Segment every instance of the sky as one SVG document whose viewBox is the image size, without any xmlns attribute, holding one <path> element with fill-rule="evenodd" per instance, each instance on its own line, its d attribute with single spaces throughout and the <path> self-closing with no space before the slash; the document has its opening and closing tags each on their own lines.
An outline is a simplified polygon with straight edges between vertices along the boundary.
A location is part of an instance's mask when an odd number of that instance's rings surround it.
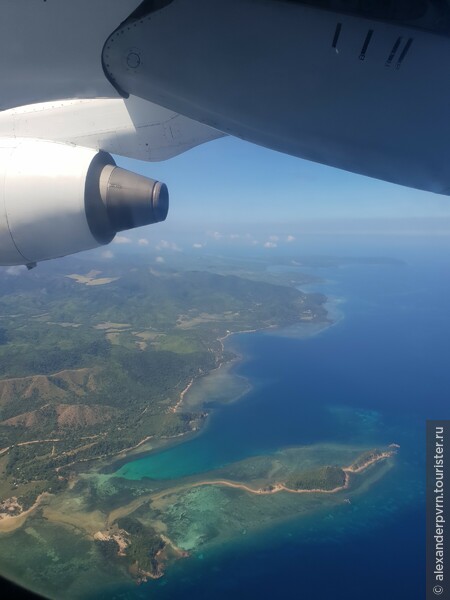
<svg viewBox="0 0 450 600">
<path fill-rule="evenodd" d="M 163 181 L 168 185 L 171 204 L 168 221 L 175 228 L 189 226 L 193 230 L 205 230 L 236 229 L 239 233 L 250 226 L 256 229 L 272 225 L 286 231 L 291 227 L 303 229 L 314 228 L 325 231 L 336 227 L 343 231 L 357 229 L 425 230 L 450 232 L 450 197 L 420 191 L 345 172 L 266 149 L 231 137 L 227 137 L 204 144 L 170 160 L 159 163 L 149 163 L 117 157 L 117 162 L 120 166 Z"/>
<path fill-rule="evenodd" d="M 163 181 L 169 186 L 170 208 L 166 222 L 119 233 L 110 245 L 83 254 L 102 259 L 105 263 L 137 252 L 146 255 L 152 263 L 169 266 L 181 258 L 183 253 L 210 255 L 221 254 L 277 256 L 301 256 L 307 254 L 353 256 L 401 256 L 412 248 L 421 255 L 427 253 L 447 257 L 450 253 L 450 197 L 420 191 L 353 174 L 286 155 L 232 137 L 225 137 L 196 147 L 165 162 L 151 163 L 115 156 L 117 164 L 132 171 Z M 24 272 L 24 267 L 8 267 L 5 272 L 13 276 Z"/>
<path fill-rule="evenodd" d="M 166 222 L 119 233 L 111 245 L 82 254 L 108 261 L 137 252 L 147 254 L 151 262 L 169 265 L 182 257 L 181 253 L 222 254 L 285 255 L 398 256 L 412 248 L 420 255 L 430 253 L 443 257 L 450 256 L 450 197 L 415 190 L 357 175 L 278 153 L 231 137 L 226 137 L 197 147 L 170 160 L 158 163 L 148 163 L 116 156 L 117 165 L 162 181 L 168 185 L 170 196 L 170 210 Z M 10 267 L 4 272 L 13 275 L 23 273 L 23 267 Z"/>
</svg>

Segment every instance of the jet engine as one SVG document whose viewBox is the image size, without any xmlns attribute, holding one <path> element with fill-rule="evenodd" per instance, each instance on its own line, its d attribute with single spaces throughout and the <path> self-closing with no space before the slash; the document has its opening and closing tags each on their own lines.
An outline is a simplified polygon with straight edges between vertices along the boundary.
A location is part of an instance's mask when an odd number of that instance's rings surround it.
<svg viewBox="0 0 450 600">
<path fill-rule="evenodd" d="M 31 266 L 40 261 L 59 257 L 94 248 L 111 242 L 117 232 L 166 220 L 168 210 L 168 191 L 165 184 L 118 167 L 109 153 L 77 146 L 35 139 L 3 139 L 0 143 L 0 265 L 24 264 Z"/>
</svg>

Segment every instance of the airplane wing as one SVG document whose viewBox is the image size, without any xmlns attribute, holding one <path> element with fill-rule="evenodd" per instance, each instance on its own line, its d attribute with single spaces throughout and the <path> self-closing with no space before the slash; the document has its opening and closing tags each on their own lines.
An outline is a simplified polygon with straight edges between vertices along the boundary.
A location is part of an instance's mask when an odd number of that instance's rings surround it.
<svg viewBox="0 0 450 600">
<path fill-rule="evenodd" d="M 112 153 L 118 155 L 151 162 L 166 160 L 186 151 L 197 145 L 222 137 L 223 133 L 165 108 L 134 96 L 130 96 L 126 99 L 120 98 L 78 99 L 47 102 L 15 108 L 0 112 L 0 138 L 25 138 L 50 140 L 61 143 L 67 143 Z"/>
<path fill-rule="evenodd" d="M 401 0 L 345 2 L 338 0 L 166 0 L 143 3 L 139 15 L 126 20 L 107 38 L 102 56 L 106 75 L 120 93 L 140 96 L 232 135 L 296 156 L 403 185 L 444 194 L 450 193 L 450 171 L 447 164 L 450 135 L 449 107 L 450 81 L 442 67 L 450 53 L 450 3 L 424 0 Z"/>
<path fill-rule="evenodd" d="M 117 231 L 163 220 L 168 212 L 168 193 L 164 185 L 117 168 L 110 153 L 150 160 L 165 160 L 198 144 L 228 134 L 299 157 L 411 187 L 450 195 L 450 172 L 446 164 L 450 137 L 449 109 L 450 83 L 443 66 L 450 51 L 450 3 L 446 0 L 387 0 L 383 2 L 328 0 L 82 0 L 3 0 L 0 27 L 1 62 L 0 121 L 0 177 L 5 182 L 0 191 L 0 264 L 28 264 L 100 245 L 112 239 Z"/>
</svg>

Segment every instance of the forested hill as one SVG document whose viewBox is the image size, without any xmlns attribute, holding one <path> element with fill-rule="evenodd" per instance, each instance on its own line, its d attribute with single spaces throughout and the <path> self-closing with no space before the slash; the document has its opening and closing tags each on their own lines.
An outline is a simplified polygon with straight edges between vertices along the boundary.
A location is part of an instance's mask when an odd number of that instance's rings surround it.
<svg viewBox="0 0 450 600">
<path fill-rule="evenodd" d="M 88 269 L 79 266 L 84 263 L 64 261 L 66 268 L 46 266 L 18 276 L 0 274 L 0 500 L 16 495 L 27 504 L 41 491 L 63 486 L 72 469 L 86 459 L 110 455 L 133 446 L 145 438 L 173 437 L 199 428 L 205 415 L 175 410 L 180 394 L 191 380 L 208 372 L 230 357 L 224 354 L 220 339 L 229 332 L 288 325 L 301 321 L 320 322 L 326 319 L 323 296 L 305 294 L 288 285 L 208 271 L 156 268 L 147 265 L 131 266 L 89 264 Z"/>
</svg>

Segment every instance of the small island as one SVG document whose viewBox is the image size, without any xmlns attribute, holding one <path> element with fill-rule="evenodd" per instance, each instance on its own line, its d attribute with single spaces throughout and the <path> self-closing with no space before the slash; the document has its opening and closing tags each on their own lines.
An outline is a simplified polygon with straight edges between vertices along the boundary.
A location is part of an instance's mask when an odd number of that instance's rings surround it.
<svg viewBox="0 0 450 600">
<path fill-rule="evenodd" d="M 170 528 L 171 515 L 161 514 L 160 518 L 164 524 L 163 529 L 165 533 L 157 532 L 148 519 L 148 510 L 143 512 L 144 506 L 154 507 L 158 507 L 158 514 L 167 503 L 176 504 L 178 498 L 184 498 L 197 488 L 214 487 L 236 490 L 244 494 L 262 497 L 277 494 L 300 495 L 313 494 L 317 497 L 351 491 L 352 487 L 351 477 L 363 473 L 373 465 L 380 463 L 393 456 L 397 452 L 392 449 L 381 450 L 375 449 L 363 452 L 348 466 L 341 467 L 326 465 L 306 470 L 291 470 L 296 467 L 284 457 L 302 456 L 302 450 L 291 449 L 287 454 L 279 453 L 275 460 L 277 465 L 277 472 L 286 474 L 285 480 L 275 481 L 272 477 L 274 461 L 272 457 L 257 457 L 243 461 L 238 465 L 241 473 L 250 472 L 264 464 L 269 478 L 264 482 L 259 475 L 258 486 L 243 481 L 215 478 L 213 472 L 209 478 L 206 474 L 184 482 L 179 482 L 158 492 L 142 496 L 140 500 L 111 513 L 108 520 L 109 525 L 108 529 L 95 533 L 94 537 L 101 550 L 112 558 L 118 559 L 126 566 L 130 575 L 139 581 L 163 576 L 166 563 L 189 556 L 189 551 L 178 546 L 166 533 Z M 234 470 L 235 466 L 231 465 L 217 474 L 227 473 Z M 346 496 L 341 502 L 347 505 L 350 501 Z M 235 501 L 235 511 L 239 512 L 239 502 Z M 185 510 L 189 510 L 189 501 L 183 505 Z M 146 519 L 141 517 L 147 511 Z"/>
</svg>

